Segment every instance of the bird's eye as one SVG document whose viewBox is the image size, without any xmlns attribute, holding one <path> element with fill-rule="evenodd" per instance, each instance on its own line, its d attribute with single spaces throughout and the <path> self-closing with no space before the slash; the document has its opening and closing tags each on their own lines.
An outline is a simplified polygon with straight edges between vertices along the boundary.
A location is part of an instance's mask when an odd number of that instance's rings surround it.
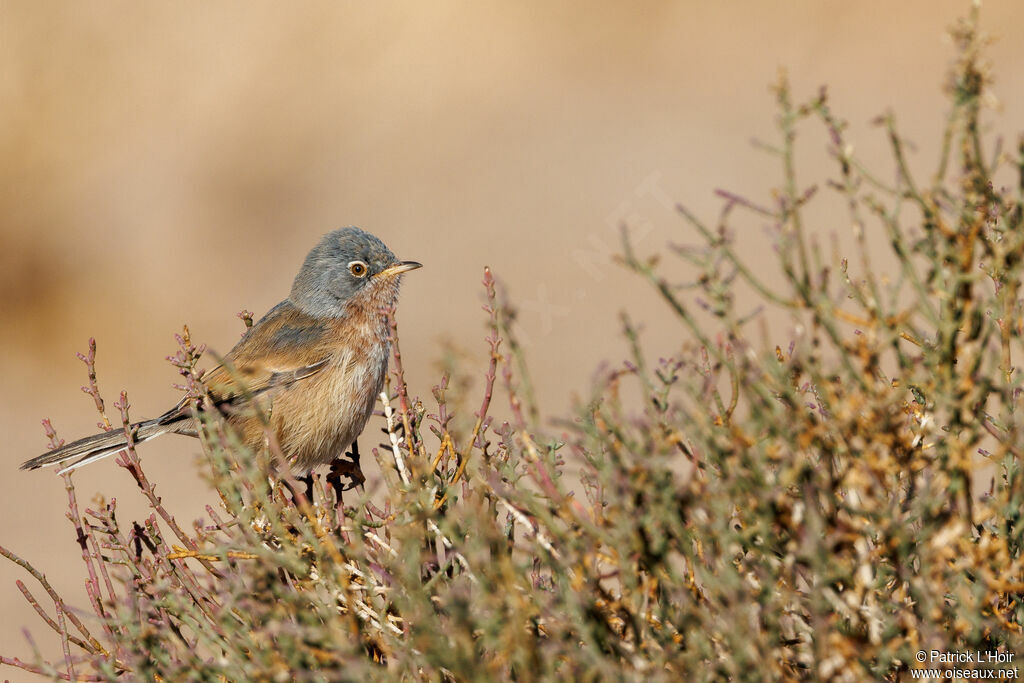
<svg viewBox="0 0 1024 683">
<path fill-rule="evenodd" d="M 368 272 L 367 264 L 361 261 L 353 261 L 348 264 L 348 268 L 353 276 L 359 278 L 365 277 Z"/>
</svg>

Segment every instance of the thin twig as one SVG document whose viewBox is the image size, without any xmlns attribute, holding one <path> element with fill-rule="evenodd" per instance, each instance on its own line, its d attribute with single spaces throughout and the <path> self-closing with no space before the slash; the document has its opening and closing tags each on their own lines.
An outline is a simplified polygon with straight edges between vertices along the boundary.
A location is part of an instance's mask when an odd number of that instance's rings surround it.
<svg viewBox="0 0 1024 683">
<path fill-rule="evenodd" d="M 63 602 L 59 595 L 52 587 L 44 575 L 37 570 L 29 563 L 0 545 L 0 554 L 29 572 L 40 584 L 55 603 Z M 66 612 L 67 618 L 73 623 L 92 646 L 95 652 L 106 652 L 100 642 L 94 638 L 74 612 Z"/>
<path fill-rule="evenodd" d="M 394 430 L 394 416 L 390 404 L 390 400 L 386 392 L 382 391 L 379 397 L 383 406 L 384 413 L 387 425 L 387 429 L 396 466 L 403 484 L 408 488 L 411 484 L 411 476 L 405 464 L 404 458 L 401 452 L 397 436 Z"/>
<path fill-rule="evenodd" d="M 78 680 L 71 657 L 69 645 L 69 637 L 64 616 L 64 610 L 60 602 L 56 602 L 55 605 L 59 630 L 61 636 L 62 648 L 65 662 L 66 670 L 69 680 Z"/>
</svg>

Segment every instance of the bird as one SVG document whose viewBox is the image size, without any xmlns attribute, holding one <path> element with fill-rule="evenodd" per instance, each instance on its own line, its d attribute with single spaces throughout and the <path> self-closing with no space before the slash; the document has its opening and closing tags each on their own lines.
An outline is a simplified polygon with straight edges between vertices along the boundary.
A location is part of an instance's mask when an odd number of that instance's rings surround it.
<svg viewBox="0 0 1024 683">
<path fill-rule="evenodd" d="M 287 297 L 249 328 L 220 364 L 205 372 L 201 378 L 212 402 L 249 448 L 257 451 L 264 443 L 268 426 L 295 473 L 307 474 L 316 466 L 329 463 L 354 444 L 372 413 L 386 377 L 390 350 L 390 331 L 386 311 L 396 305 L 403 274 L 423 266 L 418 262 L 400 260 L 375 236 L 354 226 L 328 232 L 306 256 Z M 86 436 L 22 463 L 23 470 L 60 465 L 59 473 L 71 471 L 127 448 L 129 444 L 123 429 Z M 200 429 L 187 396 L 160 417 L 131 424 L 134 443 L 141 443 L 168 433 L 197 437 Z"/>
</svg>

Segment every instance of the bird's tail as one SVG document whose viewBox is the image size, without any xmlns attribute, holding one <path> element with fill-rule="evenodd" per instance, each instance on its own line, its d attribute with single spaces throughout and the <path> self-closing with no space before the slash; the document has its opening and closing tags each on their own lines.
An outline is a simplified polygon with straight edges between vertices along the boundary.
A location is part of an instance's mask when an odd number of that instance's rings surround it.
<svg viewBox="0 0 1024 683">
<path fill-rule="evenodd" d="M 20 469 L 34 469 L 56 465 L 63 465 L 58 474 L 73 470 L 127 448 L 128 442 L 123 429 L 118 429 L 85 437 L 33 458 L 22 464 Z M 159 418 L 136 423 L 131 426 L 135 443 L 140 443 L 174 430 L 175 425 L 163 423 Z"/>
</svg>

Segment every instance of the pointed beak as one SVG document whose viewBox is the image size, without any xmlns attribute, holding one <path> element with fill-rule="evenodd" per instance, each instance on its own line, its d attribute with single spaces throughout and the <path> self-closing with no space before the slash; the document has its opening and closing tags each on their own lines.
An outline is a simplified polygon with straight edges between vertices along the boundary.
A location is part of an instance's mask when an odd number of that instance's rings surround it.
<svg viewBox="0 0 1024 683">
<path fill-rule="evenodd" d="M 422 264 L 414 261 L 403 261 L 389 267 L 378 273 L 378 277 L 383 276 L 394 276 L 423 267 Z"/>
</svg>

